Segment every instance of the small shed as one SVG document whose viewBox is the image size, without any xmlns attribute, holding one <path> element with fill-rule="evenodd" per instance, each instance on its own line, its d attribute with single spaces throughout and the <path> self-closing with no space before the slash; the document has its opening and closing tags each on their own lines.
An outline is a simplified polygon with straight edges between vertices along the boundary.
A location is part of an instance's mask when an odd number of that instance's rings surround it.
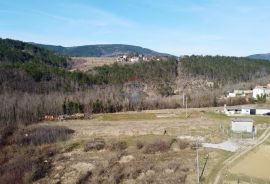
<svg viewBox="0 0 270 184">
<path fill-rule="evenodd" d="M 253 120 L 248 118 L 236 118 L 231 121 L 231 130 L 234 132 L 243 133 L 241 132 L 253 133 L 254 131 Z"/>
</svg>

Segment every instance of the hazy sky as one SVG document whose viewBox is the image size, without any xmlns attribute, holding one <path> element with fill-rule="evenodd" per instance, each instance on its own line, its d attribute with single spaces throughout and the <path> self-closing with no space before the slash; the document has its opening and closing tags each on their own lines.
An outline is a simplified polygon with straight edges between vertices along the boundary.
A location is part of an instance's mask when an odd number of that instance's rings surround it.
<svg viewBox="0 0 270 184">
<path fill-rule="evenodd" d="M 270 0 L 75 0 L 0 0 L 0 37 L 5 38 L 11 38 L 25 41 L 68 46 L 91 44 L 118 43 L 143 46 L 151 49 L 176 55 L 193 54 L 229 55 L 244 56 L 256 53 L 270 53 Z"/>
</svg>

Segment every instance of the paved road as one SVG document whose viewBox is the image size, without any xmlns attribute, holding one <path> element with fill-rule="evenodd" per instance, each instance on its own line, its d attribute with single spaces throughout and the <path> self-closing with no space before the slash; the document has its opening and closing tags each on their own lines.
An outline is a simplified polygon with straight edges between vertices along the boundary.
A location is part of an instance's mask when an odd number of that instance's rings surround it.
<svg viewBox="0 0 270 184">
<path fill-rule="evenodd" d="M 255 144 L 248 147 L 242 151 L 240 152 L 235 153 L 234 155 L 230 157 L 226 160 L 223 162 L 223 166 L 222 167 L 217 174 L 213 183 L 214 184 L 220 184 L 219 182 L 224 171 L 227 167 L 235 161 L 249 152 L 261 144 L 265 141 L 270 137 L 270 125 L 265 131 L 257 140 Z"/>
</svg>

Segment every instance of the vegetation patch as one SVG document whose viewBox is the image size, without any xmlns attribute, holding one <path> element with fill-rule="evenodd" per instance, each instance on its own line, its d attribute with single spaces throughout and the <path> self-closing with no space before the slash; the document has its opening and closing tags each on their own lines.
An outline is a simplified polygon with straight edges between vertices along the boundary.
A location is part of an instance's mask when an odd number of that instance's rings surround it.
<svg viewBox="0 0 270 184">
<path fill-rule="evenodd" d="M 158 140 L 153 143 L 149 144 L 145 147 L 144 153 L 147 154 L 153 154 L 157 152 L 167 152 L 170 148 L 170 142 L 162 141 L 163 140 Z"/>
<path fill-rule="evenodd" d="M 128 146 L 127 142 L 123 141 L 120 141 L 116 142 L 112 143 L 112 144 L 110 148 L 112 151 L 122 151 L 128 148 Z"/>
<path fill-rule="evenodd" d="M 93 150 L 101 150 L 105 148 L 106 144 L 104 139 L 102 138 L 95 138 L 94 140 L 90 141 L 85 144 L 84 149 L 85 152 Z"/>
<path fill-rule="evenodd" d="M 103 114 L 102 116 L 102 120 L 107 121 L 114 121 L 131 120 L 154 120 L 156 119 L 156 115 L 153 113 L 126 113 L 124 114 Z"/>
<path fill-rule="evenodd" d="M 62 126 L 34 126 L 32 127 L 28 127 L 25 129 L 19 131 L 15 136 L 15 142 L 19 145 L 39 145 L 53 143 L 57 141 L 62 141 L 67 140 L 70 136 L 72 134 L 76 131 L 73 130 Z"/>
</svg>

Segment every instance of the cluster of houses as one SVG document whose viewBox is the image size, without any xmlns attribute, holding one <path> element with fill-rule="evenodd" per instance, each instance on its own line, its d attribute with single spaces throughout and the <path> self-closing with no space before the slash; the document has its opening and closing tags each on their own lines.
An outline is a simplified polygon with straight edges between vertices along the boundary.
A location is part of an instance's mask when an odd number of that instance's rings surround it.
<svg viewBox="0 0 270 184">
<path fill-rule="evenodd" d="M 147 61 L 156 60 L 158 61 L 162 59 L 160 57 L 150 56 L 145 56 L 142 54 L 130 54 L 128 55 L 121 55 L 117 57 L 116 61 L 118 62 L 122 62 L 135 63 L 141 61 Z"/>
<path fill-rule="evenodd" d="M 270 97 L 270 84 L 269 84 L 265 86 L 257 86 L 252 90 L 235 90 L 231 92 L 229 91 L 226 96 L 227 98 L 242 97 L 252 98 L 257 99 L 258 97 L 267 96 L 265 97 Z"/>
</svg>

